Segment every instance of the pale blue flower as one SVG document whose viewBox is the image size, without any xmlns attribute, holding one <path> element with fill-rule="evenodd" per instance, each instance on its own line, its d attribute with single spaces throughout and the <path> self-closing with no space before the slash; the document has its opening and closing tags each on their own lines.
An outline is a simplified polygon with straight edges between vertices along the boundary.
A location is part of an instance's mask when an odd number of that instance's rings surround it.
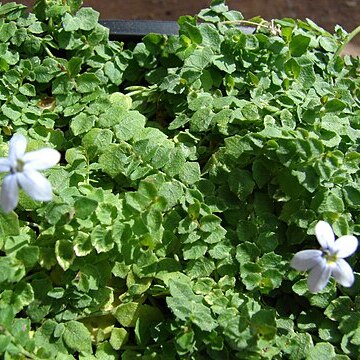
<svg viewBox="0 0 360 360">
<path fill-rule="evenodd" d="M 351 266 L 343 259 L 350 256 L 356 251 L 358 244 L 357 238 L 351 235 L 346 235 L 339 238 L 335 241 L 335 236 L 331 227 L 326 221 L 319 221 L 315 228 L 315 234 L 319 243 L 321 246 L 321 250 L 304 250 L 296 253 L 291 261 L 290 266 L 299 271 L 311 270 L 307 282 L 310 292 L 315 293 L 322 290 L 327 284 L 331 275 L 340 284 L 345 287 L 351 287 L 354 281 L 354 276 Z"/>
<path fill-rule="evenodd" d="M 20 134 L 16 134 L 10 140 L 8 158 L 0 158 L 0 172 L 11 172 L 4 179 L 2 186 L 0 198 L 0 205 L 4 212 L 8 213 L 16 207 L 18 202 L 19 189 L 23 189 L 32 199 L 39 201 L 50 201 L 52 198 L 52 190 L 50 182 L 42 175 L 37 171 L 46 169 L 51 167 L 58 163 L 60 159 L 60 152 L 50 148 L 45 148 L 35 151 L 25 153 L 27 142 L 26 138 Z"/>
</svg>

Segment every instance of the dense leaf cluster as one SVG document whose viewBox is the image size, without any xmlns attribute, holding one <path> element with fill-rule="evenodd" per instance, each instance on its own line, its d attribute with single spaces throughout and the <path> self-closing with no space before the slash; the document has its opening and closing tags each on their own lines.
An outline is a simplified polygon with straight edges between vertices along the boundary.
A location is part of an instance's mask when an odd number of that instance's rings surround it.
<svg viewBox="0 0 360 360">
<path fill-rule="evenodd" d="M 180 32 L 176 37 L 148 33 L 138 44 L 124 44 L 109 40 L 109 31 L 98 23 L 98 13 L 89 8 L 81 8 L 81 0 L 39 0 L 30 14 L 23 5 L 12 3 L 0 5 L 0 156 L 6 156 L 9 138 L 17 131 L 28 136 L 30 150 L 50 145 L 63 153 L 61 165 L 46 172 L 54 188 L 54 201 L 40 204 L 22 194 L 16 213 L 0 214 L 0 353 L 6 359 L 267 359 L 356 359 L 360 350 L 360 287 L 358 254 L 348 259 L 356 273 L 356 283 L 351 289 L 338 288 L 333 280 L 321 294 L 308 293 L 304 276 L 288 267 L 293 252 L 317 246 L 313 234 L 315 223 L 322 218 L 332 225 L 336 234 L 360 234 L 360 148 L 360 103 L 359 58 L 340 57 L 335 54 L 347 35 L 339 26 L 333 36 L 310 21 L 284 19 L 269 23 L 259 18 L 244 22 L 242 15 L 217 0 L 195 17 L 187 16 L 179 18 Z M 251 23 L 251 30 L 238 26 Z"/>
</svg>

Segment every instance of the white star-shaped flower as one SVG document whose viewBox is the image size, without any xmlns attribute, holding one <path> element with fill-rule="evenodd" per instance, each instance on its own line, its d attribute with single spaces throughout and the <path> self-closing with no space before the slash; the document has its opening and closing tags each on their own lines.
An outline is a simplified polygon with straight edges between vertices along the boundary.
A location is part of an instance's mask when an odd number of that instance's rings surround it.
<svg viewBox="0 0 360 360">
<path fill-rule="evenodd" d="M 60 152 L 50 148 L 45 148 L 35 151 L 25 153 L 27 142 L 26 138 L 20 134 L 14 134 L 10 141 L 8 156 L 7 158 L 0 158 L 0 172 L 10 172 L 10 174 L 6 175 L 3 182 L 0 198 L 0 205 L 4 212 L 8 213 L 14 209 L 17 205 L 18 201 L 19 188 L 23 189 L 32 199 L 39 201 L 50 201 L 52 198 L 52 190 L 50 182 L 42 175 L 37 171 L 46 169 L 51 167 L 58 163 L 60 159 Z"/>
<path fill-rule="evenodd" d="M 319 243 L 321 246 L 321 250 L 304 250 L 295 254 L 289 265 L 299 271 L 311 270 L 307 282 L 310 292 L 315 293 L 322 290 L 327 284 L 331 275 L 340 284 L 345 287 L 351 287 L 354 281 L 354 276 L 351 266 L 343 259 L 353 254 L 356 250 L 358 245 L 358 241 L 356 237 L 351 235 L 346 235 L 339 238 L 335 241 L 335 235 L 330 225 L 324 221 L 319 221 L 315 228 L 315 234 Z"/>
</svg>

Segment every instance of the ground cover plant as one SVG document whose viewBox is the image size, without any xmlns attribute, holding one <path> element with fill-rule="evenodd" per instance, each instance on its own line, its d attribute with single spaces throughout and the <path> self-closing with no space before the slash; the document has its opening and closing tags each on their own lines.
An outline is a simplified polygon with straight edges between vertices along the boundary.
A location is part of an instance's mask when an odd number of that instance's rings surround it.
<svg viewBox="0 0 360 360">
<path fill-rule="evenodd" d="M 98 23 L 99 14 L 76 0 L 39 0 L 30 13 L 23 5 L 12 3 L 0 5 L 0 165 L 2 188 L 0 222 L 0 355 L 5 359 L 293 359 L 357 359 L 360 352 L 360 266 L 356 238 L 360 233 L 360 101 L 359 58 L 338 56 L 343 46 L 357 31 L 349 35 L 338 25 L 332 35 L 309 20 L 282 19 L 269 22 L 257 18 L 245 21 L 240 13 L 215 0 L 197 15 L 179 18 L 179 36 L 148 34 L 139 43 L 110 42 L 108 30 Z M 238 26 L 251 25 L 254 32 L 245 32 Z"/>
</svg>

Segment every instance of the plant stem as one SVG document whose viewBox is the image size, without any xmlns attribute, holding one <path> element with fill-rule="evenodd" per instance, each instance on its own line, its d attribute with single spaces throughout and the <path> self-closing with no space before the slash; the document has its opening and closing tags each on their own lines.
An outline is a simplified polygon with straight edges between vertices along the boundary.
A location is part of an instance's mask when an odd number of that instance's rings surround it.
<svg viewBox="0 0 360 360">
<path fill-rule="evenodd" d="M 263 21 L 260 23 L 255 22 L 247 20 L 236 20 L 232 21 L 224 21 L 220 23 L 223 24 L 231 24 L 246 25 L 250 25 L 258 27 L 258 26 L 268 28 L 268 27 L 269 26 L 264 24 L 265 21 Z"/>
<path fill-rule="evenodd" d="M 49 48 L 48 48 L 46 44 L 42 44 L 45 50 L 45 51 L 48 55 L 49 56 L 52 58 L 56 58 L 55 57 L 51 52 Z"/>
<path fill-rule="evenodd" d="M 345 41 L 339 46 L 335 54 L 335 56 L 339 56 L 344 49 L 350 42 L 354 37 L 360 33 L 360 24 L 359 26 L 355 28 L 352 32 L 348 34 Z"/>
</svg>

